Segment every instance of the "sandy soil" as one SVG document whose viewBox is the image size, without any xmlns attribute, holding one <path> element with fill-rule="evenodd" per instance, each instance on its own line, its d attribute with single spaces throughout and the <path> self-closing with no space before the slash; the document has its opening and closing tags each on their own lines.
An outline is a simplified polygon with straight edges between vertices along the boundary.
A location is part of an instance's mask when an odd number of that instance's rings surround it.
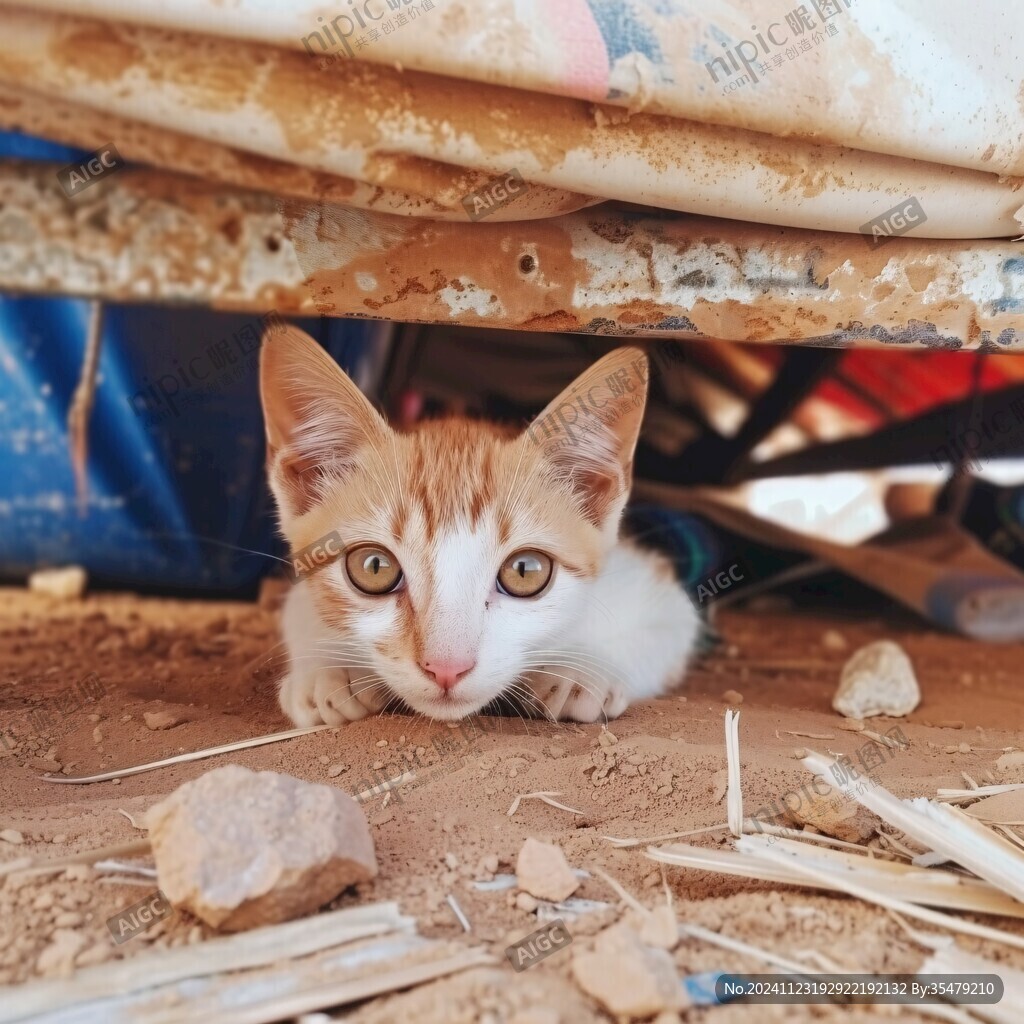
<svg viewBox="0 0 1024 1024">
<path fill-rule="evenodd" d="M 391 777 L 414 760 L 434 766 L 399 800 L 374 799 L 366 805 L 381 865 L 381 877 L 332 905 L 395 898 L 426 935 L 501 950 L 538 926 L 509 893 L 479 892 L 468 883 L 489 876 L 495 856 L 506 873 L 526 836 L 558 842 L 574 866 L 606 870 L 651 908 L 664 900 L 661 871 L 639 848 L 615 850 L 601 836 L 651 836 L 725 822 L 725 692 L 741 693 L 741 744 L 744 793 L 748 813 L 808 781 L 793 751 L 800 746 L 853 755 L 864 739 L 842 728 L 829 703 L 846 653 L 824 646 L 825 630 L 837 629 L 853 648 L 884 636 L 901 642 L 915 663 L 925 699 L 901 725 L 912 744 L 879 769 L 885 784 L 900 796 L 929 795 L 969 774 L 978 781 L 1024 781 L 995 770 L 1002 749 L 1024 745 L 1024 707 L 1020 695 L 1021 647 L 989 647 L 931 632 L 897 614 L 840 621 L 826 613 L 729 611 L 718 623 L 725 642 L 693 668 L 682 692 L 633 708 L 602 738 L 602 727 L 494 718 L 481 737 L 407 716 L 378 717 L 283 743 L 101 784 L 60 788 L 40 777 L 45 771 L 82 775 L 288 728 L 274 700 L 276 618 L 270 604 L 200 603 L 103 594 L 68 604 L 10 588 L 0 591 L 0 710 L 7 744 L 0 747 L 0 829 L 21 832 L 23 843 L 0 841 L 0 859 L 62 855 L 142 836 L 119 810 L 135 815 L 188 779 L 229 761 L 357 790 L 374 774 Z M 814 950 L 850 971 L 914 970 L 925 955 L 888 914 L 853 900 L 672 868 L 666 874 L 679 917 L 801 960 Z M 12 875 L 0 887 L 0 982 L 9 983 L 208 937 L 210 930 L 181 913 L 115 948 L 103 922 L 148 892 L 78 866 L 55 876 Z M 485 967 L 351 1010 L 359 1020 L 569 1022 L 607 1019 L 571 981 L 568 955 L 559 953 L 523 974 Z M 682 1019 L 716 1021 L 926 1019 L 906 1008 L 724 1007 L 687 1011 Z M 714 969 L 758 971 L 760 964 L 687 940 L 673 954 L 680 975 Z M 569 923 L 578 943 L 621 914 L 610 888 L 595 875 L 575 895 L 616 905 Z M 577 815 L 529 799 L 507 816 L 516 795 L 556 790 Z M 1024 954 L 965 938 L 962 946 L 1024 968 Z M 180 715 L 182 723 L 162 732 L 147 728 L 142 714 L 157 709 Z M 444 898 L 453 892 L 473 924 L 466 938 Z M 725 831 L 695 838 L 701 846 L 725 843 Z M 1024 923 L 989 922 L 1024 934 Z M 876 719 L 871 726 L 881 731 L 896 723 Z"/>
</svg>

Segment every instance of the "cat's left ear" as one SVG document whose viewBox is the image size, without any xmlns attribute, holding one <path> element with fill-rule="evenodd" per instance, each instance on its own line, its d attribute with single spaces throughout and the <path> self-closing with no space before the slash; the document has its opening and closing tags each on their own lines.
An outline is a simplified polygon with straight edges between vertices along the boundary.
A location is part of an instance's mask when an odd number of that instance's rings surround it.
<svg viewBox="0 0 1024 1024">
<path fill-rule="evenodd" d="M 568 482 L 581 500 L 584 515 L 600 529 L 616 529 L 630 489 L 633 458 L 646 404 L 649 363 L 644 351 L 634 347 L 615 349 L 592 366 L 546 407 L 526 431 L 524 441 L 538 446 L 556 474 Z"/>
<path fill-rule="evenodd" d="M 320 498 L 320 486 L 326 478 L 342 478 L 363 445 L 382 446 L 388 439 L 391 429 L 347 375 L 310 336 L 292 324 L 268 330 L 261 345 L 260 386 L 266 427 L 268 475 L 283 518 L 306 513 Z"/>
</svg>

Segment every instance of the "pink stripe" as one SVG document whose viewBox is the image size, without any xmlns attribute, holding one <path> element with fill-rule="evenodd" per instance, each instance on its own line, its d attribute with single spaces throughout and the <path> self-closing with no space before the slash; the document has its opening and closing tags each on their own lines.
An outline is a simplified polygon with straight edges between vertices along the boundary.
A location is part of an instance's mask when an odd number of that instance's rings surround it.
<svg viewBox="0 0 1024 1024">
<path fill-rule="evenodd" d="M 545 6 L 562 46 L 560 85 L 567 95 L 590 100 L 602 100 L 607 97 L 609 78 L 609 59 L 603 37 L 586 0 L 550 0 Z"/>
</svg>

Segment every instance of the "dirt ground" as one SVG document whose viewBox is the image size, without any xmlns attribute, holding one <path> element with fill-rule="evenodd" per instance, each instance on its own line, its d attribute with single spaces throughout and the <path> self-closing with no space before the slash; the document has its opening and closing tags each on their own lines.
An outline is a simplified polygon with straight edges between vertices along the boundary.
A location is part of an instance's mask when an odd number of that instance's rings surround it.
<svg viewBox="0 0 1024 1024">
<path fill-rule="evenodd" d="M 1022 648 L 985 646 L 932 631 L 894 612 L 845 620 L 820 612 L 729 610 L 717 623 L 725 641 L 694 666 L 681 692 L 631 708 L 601 740 L 602 727 L 491 717 L 482 736 L 406 716 L 373 717 L 344 728 L 110 782 L 60 787 L 40 777 L 47 771 L 80 776 L 288 728 L 275 700 L 277 618 L 271 606 L 98 595 L 67 604 L 12 588 L 0 590 L 0 710 L 6 742 L 0 748 L 0 830 L 17 830 L 24 842 L 0 840 L 0 859 L 63 855 L 141 837 L 121 809 L 135 816 L 182 783 L 226 762 L 279 771 L 356 792 L 374 778 L 395 776 L 414 759 L 432 765 L 419 784 L 396 800 L 377 797 L 365 804 L 382 869 L 378 880 L 340 897 L 332 907 L 392 899 L 417 920 L 421 934 L 490 949 L 502 966 L 478 968 L 349 1010 L 357 1020 L 550 1024 L 609 1019 L 573 984 L 566 952 L 517 975 L 504 964 L 503 948 L 538 926 L 508 892 L 478 891 L 469 884 L 494 872 L 513 872 L 516 853 L 528 835 L 560 843 L 574 867 L 605 870 L 650 908 L 664 901 L 661 870 L 637 848 L 615 849 L 602 836 L 646 837 L 726 822 L 724 721 L 727 690 L 742 694 L 740 736 L 746 813 L 809 781 L 793 750 L 801 747 L 854 755 L 864 738 L 843 729 L 830 704 L 842 663 L 857 646 L 882 637 L 901 642 L 914 663 L 924 695 L 920 707 L 900 723 L 911 744 L 878 769 L 886 786 L 900 796 L 933 795 L 939 786 L 960 786 L 965 771 L 979 783 L 1024 781 L 1024 767 L 999 773 L 994 764 L 1004 748 L 1024 746 L 1020 672 Z M 812 951 L 850 971 L 913 971 L 926 955 L 888 913 L 852 899 L 670 867 L 666 875 L 678 917 L 813 965 Z M 77 867 L 56 875 L 10 875 L 0 884 L 0 982 L 12 983 L 210 937 L 212 931 L 180 912 L 117 948 L 105 928 L 105 919 L 144 896 L 147 889 L 103 878 L 92 868 Z M 927 1020 L 908 1007 L 725 1006 L 685 1011 L 685 1021 Z M 707 970 L 760 971 L 763 965 L 688 939 L 673 953 L 680 976 Z M 577 943 L 620 916 L 619 901 L 596 873 L 575 894 L 614 906 L 567 922 Z M 964 937 L 963 947 L 1024 968 L 1024 953 Z M 516 795 L 554 790 L 578 815 L 529 799 L 507 815 Z M 143 713 L 168 710 L 184 721 L 165 731 L 148 729 Z M 444 898 L 454 893 L 473 926 L 466 937 Z M 724 830 L 691 840 L 701 846 L 725 845 Z M 843 634 L 846 652 L 822 642 L 827 629 Z M 1024 935 L 1024 922 L 985 921 Z M 870 727 L 883 731 L 897 723 L 875 718 Z"/>
</svg>

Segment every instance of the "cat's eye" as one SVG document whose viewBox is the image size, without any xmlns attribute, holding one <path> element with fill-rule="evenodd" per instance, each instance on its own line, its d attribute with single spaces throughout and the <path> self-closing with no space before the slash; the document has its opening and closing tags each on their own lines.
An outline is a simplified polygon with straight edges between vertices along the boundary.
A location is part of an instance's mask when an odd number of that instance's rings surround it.
<svg viewBox="0 0 1024 1024">
<path fill-rule="evenodd" d="M 553 562 L 547 555 L 533 551 L 521 551 L 510 556 L 502 565 L 497 578 L 498 590 L 510 596 L 523 598 L 535 596 L 545 588 L 552 576 Z"/>
<path fill-rule="evenodd" d="M 392 554 L 382 547 L 365 545 L 353 549 L 347 552 L 345 562 L 349 578 L 355 587 L 363 593 L 374 595 L 386 594 L 396 589 L 402 580 L 402 571 L 397 561 Z"/>
</svg>

